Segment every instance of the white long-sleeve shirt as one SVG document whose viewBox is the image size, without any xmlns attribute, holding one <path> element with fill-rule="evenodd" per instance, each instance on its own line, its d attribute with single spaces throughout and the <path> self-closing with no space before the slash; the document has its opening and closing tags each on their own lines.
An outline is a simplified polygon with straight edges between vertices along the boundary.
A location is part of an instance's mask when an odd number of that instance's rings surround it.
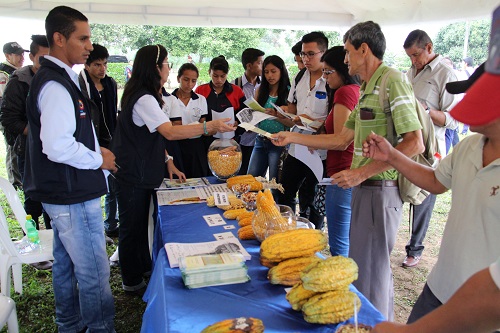
<svg viewBox="0 0 500 333">
<path fill-rule="evenodd" d="M 43 86 L 37 100 L 41 116 L 41 128 L 40 137 L 42 144 L 42 152 L 47 155 L 49 160 L 58 163 L 66 164 L 79 169 L 97 169 L 102 165 L 103 161 L 100 151 L 100 149 L 94 129 L 93 133 L 95 144 L 95 150 L 91 150 L 81 143 L 77 141 L 73 135 L 76 129 L 76 125 L 74 103 L 69 92 L 59 83 L 55 81 L 50 81 Z M 50 60 L 60 67 L 66 70 L 72 81 L 79 87 L 78 76 L 70 67 L 58 59 L 51 56 L 45 56 L 45 59 Z M 90 118 L 90 113 L 86 115 Z"/>
</svg>

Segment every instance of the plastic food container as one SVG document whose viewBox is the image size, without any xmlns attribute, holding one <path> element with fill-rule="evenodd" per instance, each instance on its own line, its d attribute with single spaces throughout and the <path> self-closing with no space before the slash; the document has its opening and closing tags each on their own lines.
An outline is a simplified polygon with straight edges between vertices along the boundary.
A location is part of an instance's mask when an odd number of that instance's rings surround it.
<svg viewBox="0 0 500 333">
<path fill-rule="evenodd" d="M 208 152 L 208 163 L 212 174 L 220 180 L 225 180 L 237 174 L 240 169 L 242 161 L 242 156 L 241 149 L 238 143 L 232 139 L 216 139 L 210 146 Z"/>
</svg>

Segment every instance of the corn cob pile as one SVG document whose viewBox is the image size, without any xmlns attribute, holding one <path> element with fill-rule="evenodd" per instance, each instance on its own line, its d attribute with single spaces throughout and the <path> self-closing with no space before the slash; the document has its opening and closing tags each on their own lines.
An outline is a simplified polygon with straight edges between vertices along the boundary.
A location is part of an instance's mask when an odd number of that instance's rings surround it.
<svg viewBox="0 0 500 333">
<path fill-rule="evenodd" d="M 227 187 L 232 189 L 234 185 L 241 184 L 250 184 L 250 191 L 261 191 L 267 189 L 276 189 L 283 193 L 284 189 L 281 184 L 277 183 L 275 179 L 268 181 L 262 177 L 255 177 L 251 175 L 241 175 L 235 176 L 227 179 Z"/>
<path fill-rule="evenodd" d="M 257 194 L 256 204 L 257 210 L 252 222 L 253 230 L 255 235 L 258 240 L 262 241 L 269 235 L 282 232 L 292 227 L 289 224 L 289 219 L 282 216 L 278 208 L 275 203 L 274 199 L 270 190 L 267 189 Z"/>
<path fill-rule="evenodd" d="M 358 275 L 358 268 L 353 259 L 337 256 L 318 261 L 312 263 L 303 270 L 301 274 L 301 282 L 295 285 L 287 295 L 287 299 L 294 310 L 302 311 L 305 320 L 310 323 L 331 324 L 342 322 L 350 318 L 354 315 L 354 304 L 356 304 L 356 309 L 358 312 L 361 305 L 359 297 L 348 289 L 350 283 L 357 279 Z"/>
<path fill-rule="evenodd" d="M 209 326 L 202 330 L 201 333 L 260 333 L 264 332 L 264 327 L 263 323 L 260 319 L 248 317 L 241 317 L 239 318 L 231 319 L 227 319 L 216 323 Z"/>
</svg>

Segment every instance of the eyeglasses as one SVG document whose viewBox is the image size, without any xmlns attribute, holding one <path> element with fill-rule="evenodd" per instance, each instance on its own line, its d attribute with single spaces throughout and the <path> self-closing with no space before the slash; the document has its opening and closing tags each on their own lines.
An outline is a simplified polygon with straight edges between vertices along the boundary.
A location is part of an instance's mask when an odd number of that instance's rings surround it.
<svg viewBox="0 0 500 333">
<path fill-rule="evenodd" d="M 300 52 L 299 55 L 301 58 L 308 57 L 306 58 L 311 58 L 320 53 L 323 53 L 324 51 L 313 52 L 311 51 L 309 52 Z"/>
<path fill-rule="evenodd" d="M 336 72 L 336 70 L 331 69 L 333 70 L 323 69 L 322 68 L 322 72 L 323 74 L 328 76 L 329 75 Z"/>
<path fill-rule="evenodd" d="M 173 62 L 169 63 L 170 62 L 164 62 L 161 64 L 166 65 L 164 64 L 168 65 L 169 69 L 172 69 L 173 67 Z"/>
</svg>

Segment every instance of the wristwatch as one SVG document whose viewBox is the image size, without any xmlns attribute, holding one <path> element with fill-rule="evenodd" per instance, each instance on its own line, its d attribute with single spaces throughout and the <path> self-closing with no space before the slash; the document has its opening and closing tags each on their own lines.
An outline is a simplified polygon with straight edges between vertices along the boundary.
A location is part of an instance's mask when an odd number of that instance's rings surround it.
<svg viewBox="0 0 500 333">
<path fill-rule="evenodd" d="M 430 114 L 430 108 L 428 105 L 425 110 L 427 114 Z"/>
<path fill-rule="evenodd" d="M 169 155 L 166 155 L 165 159 L 165 163 L 166 163 L 171 160 L 173 161 L 174 160 L 173 156 Z"/>
</svg>

